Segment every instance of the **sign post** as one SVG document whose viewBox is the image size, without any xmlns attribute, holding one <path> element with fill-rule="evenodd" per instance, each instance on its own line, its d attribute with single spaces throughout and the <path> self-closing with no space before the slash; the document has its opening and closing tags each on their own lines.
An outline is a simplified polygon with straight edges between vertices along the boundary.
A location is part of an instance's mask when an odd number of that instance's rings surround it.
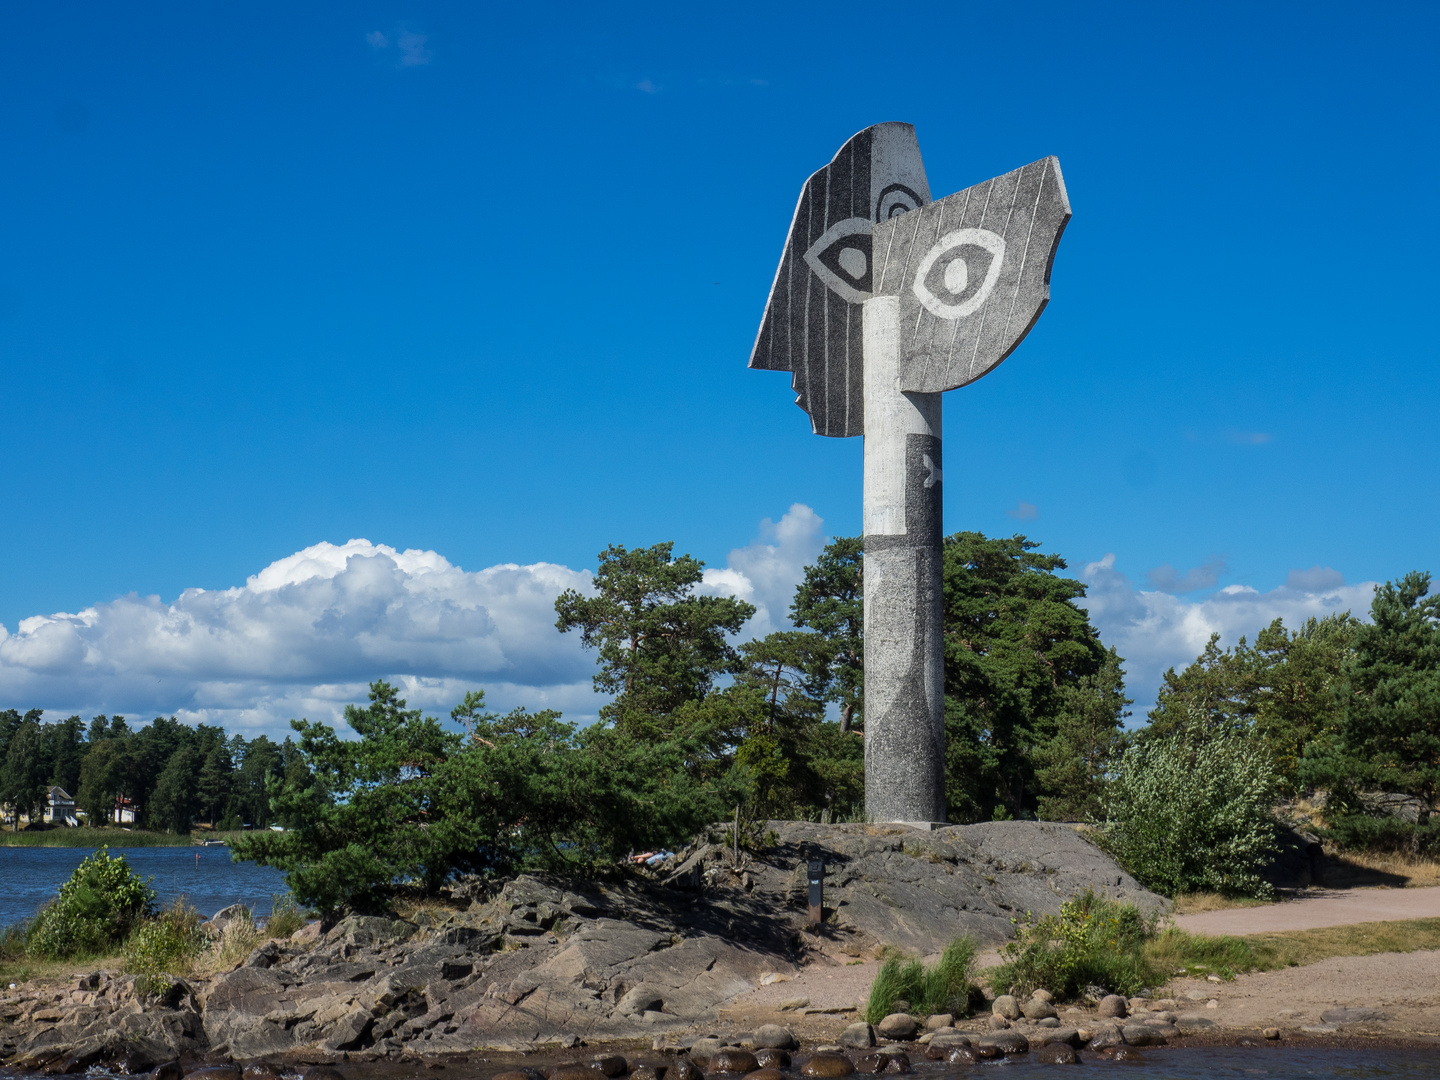
<svg viewBox="0 0 1440 1080">
<path fill-rule="evenodd" d="M 823 921 L 823 886 L 824 864 L 822 860 L 809 860 L 807 866 L 808 890 L 808 926 L 813 929 L 819 927 Z"/>
<path fill-rule="evenodd" d="M 791 372 L 796 399 L 818 435 L 864 437 L 864 711 L 866 814 L 870 821 L 930 825 L 945 822 L 942 602 L 942 493 L 941 394 L 981 378 L 1013 352 L 1048 303 L 1051 264 L 1071 212 L 1058 162 L 1053 156 L 932 202 L 913 126 L 887 122 L 862 130 L 804 184 L 749 366 Z"/>
</svg>

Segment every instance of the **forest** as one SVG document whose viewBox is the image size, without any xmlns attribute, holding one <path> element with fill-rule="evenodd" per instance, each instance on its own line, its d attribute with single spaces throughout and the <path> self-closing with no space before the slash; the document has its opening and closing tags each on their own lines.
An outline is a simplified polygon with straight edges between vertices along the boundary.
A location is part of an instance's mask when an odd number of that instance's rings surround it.
<svg viewBox="0 0 1440 1080">
<path fill-rule="evenodd" d="M 490 713 L 478 688 L 441 720 L 410 709 L 384 681 L 373 683 L 368 703 L 346 708 L 350 738 L 324 724 L 297 719 L 283 744 L 159 718 L 134 731 L 121 716 L 44 723 L 36 713 L 0 713 L 0 801 L 35 811 L 50 783 L 70 790 L 92 825 L 114 819 L 117 806 L 136 806 L 142 827 L 179 833 L 200 820 L 223 828 L 287 826 L 237 840 L 236 852 L 287 869 L 298 897 L 321 906 L 371 906 L 396 879 L 435 887 L 453 873 L 616 860 L 632 850 L 682 842 L 707 823 L 732 817 L 863 820 L 863 550 L 856 538 L 836 538 L 804 573 L 789 611 L 793 628 L 738 642 L 753 607 L 740 599 L 700 594 L 703 563 L 666 544 L 601 552 L 592 595 L 564 592 L 555 603 L 557 631 L 575 634 L 596 657 L 595 688 L 609 698 L 596 724 L 578 728 L 553 711 Z M 1105 646 L 1082 605 L 1086 587 L 1032 539 L 961 532 L 944 539 L 944 612 L 948 806 L 952 822 L 1036 818 L 1099 823 L 1121 861 L 1167 887 L 1256 892 L 1277 804 L 1318 797 L 1327 834 L 1337 844 L 1431 851 L 1440 835 L 1430 816 L 1440 782 L 1440 632 L 1428 575 L 1414 572 L 1377 590 L 1368 621 L 1344 612 L 1289 628 L 1278 620 L 1225 649 L 1215 637 L 1185 670 L 1170 670 L 1147 722 L 1128 730 L 1123 658 Z M 1198 837 L 1192 848 L 1230 844 L 1227 866 L 1171 849 L 1180 828 Z"/>
</svg>

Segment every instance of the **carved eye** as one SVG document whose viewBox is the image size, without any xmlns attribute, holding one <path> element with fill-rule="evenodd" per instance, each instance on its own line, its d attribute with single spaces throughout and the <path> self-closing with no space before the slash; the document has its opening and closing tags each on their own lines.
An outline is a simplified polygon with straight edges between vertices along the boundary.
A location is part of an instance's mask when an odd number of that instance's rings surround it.
<svg viewBox="0 0 1440 1080">
<path fill-rule="evenodd" d="M 837 222 L 818 238 L 804 254 L 805 261 L 828 288 L 850 303 L 860 303 L 870 298 L 872 289 L 871 236 L 872 223 L 864 218 L 855 217 Z"/>
<path fill-rule="evenodd" d="M 993 292 L 1004 259 L 1005 243 L 1003 238 L 988 230 L 970 228 L 953 231 L 941 238 L 927 253 L 918 266 L 912 287 L 913 293 L 924 307 L 936 316 L 949 320 L 962 318 L 976 311 Z"/>
<path fill-rule="evenodd" d="M 877 222 L 882 222 L 898 216 L 909 211 L 917 209 L 922 205 L 922 201 L 913 190 L 902 184 L 891 184 L 882 191 L 877 201 L 875 218 Z"/>
</svg>

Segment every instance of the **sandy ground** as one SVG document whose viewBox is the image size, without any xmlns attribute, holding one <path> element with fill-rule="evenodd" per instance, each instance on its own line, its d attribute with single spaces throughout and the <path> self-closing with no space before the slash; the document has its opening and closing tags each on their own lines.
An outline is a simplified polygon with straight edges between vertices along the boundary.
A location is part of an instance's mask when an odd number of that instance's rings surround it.
<svg viewBox="0 0 1440 1080">
<path fill-rule="evenodd" d="M 1176 926 L 1187 931 L 1211 935 L 1239 935 L 1308 929 L 1368 922 L 1440 917 L 1440 887 L 1408 889 L 1375 888 L 1346 890 L 1311 890 L 1304 897 L 1269 905 L 1215 911 L 1175 917 Z"/>
<path fill-rule="evenodd" d="M 1228 984 L 1178 978 L 1160 992 L 1176 1000 L 1175 1010 L 1205 1016 L 1222 1029 L 1252 1031 L 1274 1026 L 1291 1035 L 1342 1036 L 1366 1033 L 1440 1035 L 1440 951 L 1333 958 L 1308 966 L 1240 976 Z M 1176 924 L 1190 932 L 1239 935 L 1371 922 L 1440 916 L 1440 888 L 1313 891 L 1302 898 L 1269 905 L 1176 917 Z M 833 1037 L 857 1017 L 879 964 L 873 961 L 840 966 L 818 963 L 802 969 L 774 973 L 775 981 L 739 997 L 721 1011 L 722 1022 L 741 1026 L 770 1021 L 784 1022 L 814 1038 Z M 1327 1019 L 1321 1014 L 1338 1008 L 1370 1010 L 1370 1015 Z M 997 962 L 998 954 L 989 951 L 978 959 L 982 968 Z"/>
</svg>

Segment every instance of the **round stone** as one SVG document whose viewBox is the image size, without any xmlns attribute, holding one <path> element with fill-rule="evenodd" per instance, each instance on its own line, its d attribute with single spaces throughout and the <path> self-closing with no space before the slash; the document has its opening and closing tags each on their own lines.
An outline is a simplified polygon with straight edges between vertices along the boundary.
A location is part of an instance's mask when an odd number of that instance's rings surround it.
<svg viewBox="0 0 1440 1080">
<path fill-rule="evenodd" d="M 753 1035 L 753 1046 L 760 1049 L 769 1048 L 787 1050 L 795 1048 L 797 1044 L 793 1032 L 787 1027 L 777 1024 L 766 1024 L 756 1029 Z"/>
<path fill-rule="evenodd" d="M 805 1062 L 800 1071 L 804 1077 L 831 1078 L 849 1076 L 855 1072 L 855 1068 L 850 1059 L 841 1054 L 833 1053 L 817 1053 Z"/>
<path fill-rule="evenodd" d="M 901 1040 L 913 1038 L 918 1029 L 917 1023 L 913 1017 L 906 1013 L 897 1012 L 886 1016 L 877 1027 L 878 1034 L 886 1039 Z"/>
<path fill-rule="evenodd" d="M 724 1047 L 714 1053 L 710 1058 L 709 1071 L 713 1073 L 730 1073 L 747 1074 L 757 1071 L 759 1066 L 754 1054 L 746 1050 L 734 1047 Z"/>
<path fill-rule="evenodd" d="M 789 1068 L 791 1061 L 789 1053 L 785 1049 L 775 1048 L 760 1048 L 755 1051 L 755 1057 L 761 1069 L 784 1069 Z"/>
<path fill-rule="evenodd" d="M 1007 1020 L 1018 1020 L 1022 1014 L 1018 1001 L 1013 995 L 998 995 L 992 1004 L 992 1013 Z"/>
<path fill-rule="evenodd" d="M 1057 1042 L 1047 1044 L 1037 1051 L 1036 1060 L 1045 1064 L 1078 1064 L 1078 1058 L 1073 1047 L 1066 1043 Z"/>
<path fill-rule="evenodd" d="M 666 1069 L 665 1080 L 705 1080 L 704 1074 L 694 1062 L 682 1056 Z"/>
<path fill-rule="evenodd" d="M 1102 998 L 1097 1007 L 1098 1015 L 1102 1017 L 1122 1018 L 1128 1015 L 1128 1004 L 1125 998 L 1119 995 L 1110 994 Z"/>
<path fill-rule="evenodd" d="M 844 1046 L 863 1049 L 874 1046 L 876 1042 L 874 1030 L 868 1023 L 858 1022 L 847 1026 L 839 1039 L 840 1044 Z"/>
</svg>

